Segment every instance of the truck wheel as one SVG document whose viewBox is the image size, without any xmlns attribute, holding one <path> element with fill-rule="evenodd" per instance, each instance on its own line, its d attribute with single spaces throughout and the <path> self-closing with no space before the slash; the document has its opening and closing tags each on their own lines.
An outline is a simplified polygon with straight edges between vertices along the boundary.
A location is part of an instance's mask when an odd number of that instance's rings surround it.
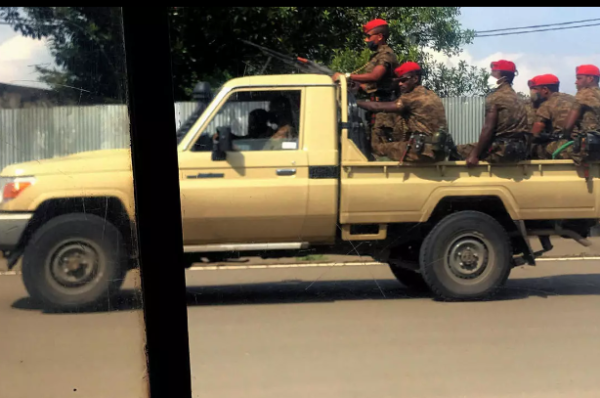
<svg viewBox="0 0 600 398">
<path fill-rule="evenodd" d="M 446 300 L 463 300 L 487 298 L 493 296 L 506 281 L 511 270 L 511 263 L 512 255 L 509 237 L 503 227 L 492 217 L 484 213 L 473 211 L 461 211 L 450 215 L 441 220 L 432 230 L 425 239 L 420 251 L 421 274 L 436 296 Z"/>
<path fill-rule="evenodd" d="M 25 286 L 30 296 L 46 307 L 69 311 L 86 308 L 101 301 L 108 302 L 109 295 L 114 293 L 120 289 L 127 270 L 127 251 L 120 232 L 111 224 L 100 217 L 78 213 L 59 216 L 46 223 L 33 235 L 24 252 L 22 272 Z"/>
<path fill-rule="evenodd" d="M 429 287 L 423 278 L 421 274 L 417 272 L 398 265 L 398 261 L 393 262 L 395 263 L 390 263 L 389 266 L 391 271 L 398 281 L 408 288 L 412 290 L 419 291 L 429 291 Z"/>
</svg>

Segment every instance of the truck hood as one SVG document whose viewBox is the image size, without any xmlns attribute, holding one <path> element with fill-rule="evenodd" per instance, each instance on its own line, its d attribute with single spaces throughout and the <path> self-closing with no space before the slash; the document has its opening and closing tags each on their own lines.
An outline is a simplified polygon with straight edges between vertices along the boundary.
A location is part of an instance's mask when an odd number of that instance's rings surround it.
<svg viewBox="0 0 600 398">
<path fill-rule="evenodd" d="M 112 149 L 108 150 L 103 150 L 84 152 L 62 157 L 50 159 L 46 159 L 15 164 L 10 165 L 3 169 L 1 175 L 9 177 L 16 176 L 33 176 L 59 174 L 74 174 L 100 172 L 125 171 L 131 170 L 131 156 L 130 149 Z"/>
</svg>

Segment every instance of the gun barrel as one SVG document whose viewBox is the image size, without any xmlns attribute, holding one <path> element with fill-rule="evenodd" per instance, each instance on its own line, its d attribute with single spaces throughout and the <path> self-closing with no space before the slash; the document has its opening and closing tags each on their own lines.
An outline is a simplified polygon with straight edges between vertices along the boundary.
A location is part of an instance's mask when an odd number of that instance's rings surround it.
<svg viewBox="0 0 600 398">
<path fill-rule="evenodd" d="M 246 40 L 240 39 L 244 43 L 252 46 L 257 48 L 267 55 L 274 58 L 278 59 L 286 64 L 298 67 L 310 73 L 327 74 L 325 75 L 333 76 L 334 72 L 328 68 L 313 61 L 300 57 L 295 57 L 289 56 L 253 43 Z"/>
</svg>

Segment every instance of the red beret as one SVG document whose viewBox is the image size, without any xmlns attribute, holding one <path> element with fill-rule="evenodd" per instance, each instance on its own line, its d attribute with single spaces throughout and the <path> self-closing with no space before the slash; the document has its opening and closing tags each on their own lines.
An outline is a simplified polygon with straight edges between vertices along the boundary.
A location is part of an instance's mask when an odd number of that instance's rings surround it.
<svg viewBox="0 0 600 398">
<path fill-rule="evenodd" d="M 588 75 L 600 77 L 600 70 L 597 66 L 593 65 L 581 65 L 576 68 L 576 74 L 579 75 Z"/>
<path fill-rule="evenodd" d="M 395 73 L 397 77 L 401 77 L 403 75 L 410 72 L 418 70 L 421 70 L 420 66 L 417 63 L 409 61 L 404 63 L 394 70 Z"/>
<path fill-rule="evenodd" d="M 528 85 L 530 88 L 538 86 L 553 85 L 559 85 L 560 83 L 558 77 L 552 74 L 543 74 L 545 75 L 541 75 L 535 76 L 535 77 L 528 81 Z"/>
<path fill-rule="evenodd" d="M 364 34 L 365 33 L 367 33 L 377 27 L 382 26 L 386 26 L 388 25 L 386 21 L 382 19 L 376 19 L 369 21 L 367 24 L 363 25 Z"/>
<path fill-rule="evenodd" d="M 491 63 L 491 67 L 492 71 L 503 71 L 515 73 L 516 72 L 516 68 L 515 64 L 511 61 L 504 60 L 500 60 Z"/>
</svg>

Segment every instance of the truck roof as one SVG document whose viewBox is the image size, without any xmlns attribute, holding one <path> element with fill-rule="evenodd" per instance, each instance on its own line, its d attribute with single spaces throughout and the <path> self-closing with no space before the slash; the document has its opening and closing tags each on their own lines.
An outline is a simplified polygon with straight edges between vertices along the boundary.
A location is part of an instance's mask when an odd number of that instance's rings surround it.
<svg viewBox="0 0 600 398">
<path fill-rule="evenodd" d="M 223 87 L 256 86 L 262 86 L 273 85 L 277 86 L 294 85 L 332 85 L 334 84 L 331 78 L 327 75 L 315 74 L 282 74 L 280 75 L 268 75 L 248 76 L 229 80 Z"/>
</svg>

